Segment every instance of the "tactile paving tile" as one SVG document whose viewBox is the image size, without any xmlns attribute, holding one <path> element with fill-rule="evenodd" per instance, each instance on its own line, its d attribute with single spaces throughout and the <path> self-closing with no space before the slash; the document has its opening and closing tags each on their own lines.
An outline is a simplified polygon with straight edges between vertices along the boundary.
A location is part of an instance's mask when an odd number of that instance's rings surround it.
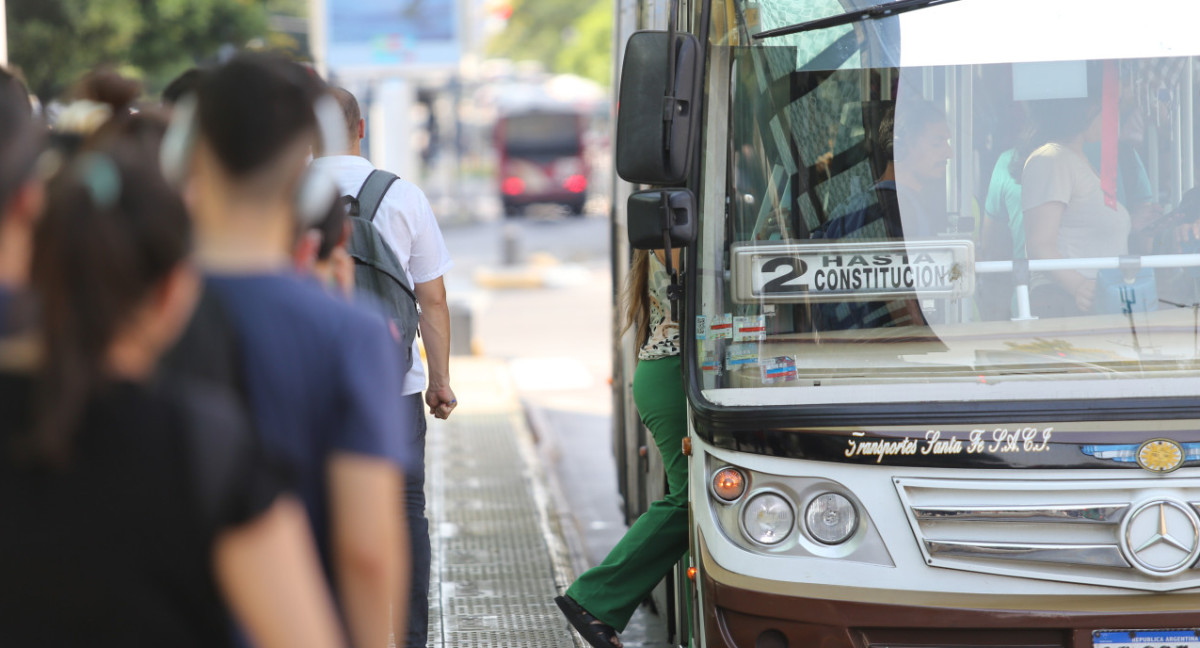
<svg viewBox="0 0 1200 648">
<path fill-rule="evenodd" d="M 431 420 L 427 438 L 427 496 L 433 554 L 430 626 L 430 646 L 437 648 L 479 648 L 520 647 L 561 648 L 581 645 L 552 601 L 573 578 L 555 515 L 546 509 L 546 489 L 538 468 L 531 461 L 529 433 L 519 415 L 498 414 L 455 417 L 446 422 Z"/>
</svg>

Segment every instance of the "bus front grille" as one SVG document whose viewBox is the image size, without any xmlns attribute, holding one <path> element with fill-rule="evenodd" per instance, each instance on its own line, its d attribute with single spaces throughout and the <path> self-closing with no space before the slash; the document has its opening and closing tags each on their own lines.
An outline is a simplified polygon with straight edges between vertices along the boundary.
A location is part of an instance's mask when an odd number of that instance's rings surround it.
<svg viewBox="0 0 1200 648">
<path fill-rule="evenodd" d="M 1200 478 L 1115 479 L 1110 476 L 1093 480 L 987 480 L 896 477 L 894 482 L 926 563 L 930 566 L 1009 576 L 1152 591 L 1172 591 L 1200 586 Z"/>
</svg>

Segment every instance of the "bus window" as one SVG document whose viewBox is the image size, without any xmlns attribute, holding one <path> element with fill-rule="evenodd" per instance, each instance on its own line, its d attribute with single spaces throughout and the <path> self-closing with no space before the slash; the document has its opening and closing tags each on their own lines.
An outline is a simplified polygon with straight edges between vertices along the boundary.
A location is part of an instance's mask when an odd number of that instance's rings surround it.
<svg viewBox="0 0 1200 648">
<path fill-rule="evenodd" d="M 864 49 L 853 55 L 810 52 L 784 38 L 759 45 L 730 47 L 725 229 L 705 228 L 702 249 L 720 250 L 700 260 L 721 259 L 729 272 L 700 274 L 727 280 L 701 289 L 697 350 L 705 387 L 771 387 L 948 381 L 1021 383 L 1056 375 L 1079 383 L 1098 378 L 1154 378 L 1200 371 L 1200 357 L 1192 339 L 1192 314 L 1200 300 L 1200 247 L 1191 191 L 1195 178 L 1191 64 L 1186 57 L 912 67 L 872 66 L 873 55 Z"/>
</svg>

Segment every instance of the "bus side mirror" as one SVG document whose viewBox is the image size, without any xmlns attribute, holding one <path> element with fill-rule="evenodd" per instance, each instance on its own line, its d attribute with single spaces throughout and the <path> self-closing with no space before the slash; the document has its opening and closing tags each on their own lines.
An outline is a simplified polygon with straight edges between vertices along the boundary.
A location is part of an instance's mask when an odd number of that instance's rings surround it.
<svg viewBox="0 0 1200 648">
<path fill-rule="evenodd" d="M 695 152 L 698 132 L 701 83 L 701 52 L 699 42 L 694 35 L 683 33 L 675 34 L 674 87 L 668 87 L 668 33 L 664 31 L 640 31 L 632 34 L 627 42 L 620 83 L 615 154 L 616 169 L 619 176 L 628 182 L 655 185 L 685 185 Z"/>
<path fill-rule="evenodd" d="M 694 195 L 689 189 L 662 189 L 637 192 L 629 197 L 627 205 L 627 230 L 631 246 L 636 249 L 664 249 L 664 233 L 668 234 L 673 248 L 685 247 L 696 238 L 697 224 Z"/>
</svg>

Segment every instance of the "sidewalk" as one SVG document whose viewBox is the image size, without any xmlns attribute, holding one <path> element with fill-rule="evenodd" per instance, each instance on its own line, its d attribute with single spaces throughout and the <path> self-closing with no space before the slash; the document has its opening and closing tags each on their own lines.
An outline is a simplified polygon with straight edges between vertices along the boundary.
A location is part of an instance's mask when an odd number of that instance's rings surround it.
<svg viewBox="0 0 1200 648">
<path fill-rule="evenodd" d="M 562 617 L 553 601 L 574 578 L 569 552 L 546 475 L 534 449 L 533 439 L 506 364 L 499 360 L 466 356 L 452 358 L 451 367 L 456 394 L 461 404 L 448 422 L 431 418 L 427 435 L 427 506 L 433 555 L 430 606 L 430 648 L 534 647 L 553 648 L 583 646 Z"/>
</svg>

